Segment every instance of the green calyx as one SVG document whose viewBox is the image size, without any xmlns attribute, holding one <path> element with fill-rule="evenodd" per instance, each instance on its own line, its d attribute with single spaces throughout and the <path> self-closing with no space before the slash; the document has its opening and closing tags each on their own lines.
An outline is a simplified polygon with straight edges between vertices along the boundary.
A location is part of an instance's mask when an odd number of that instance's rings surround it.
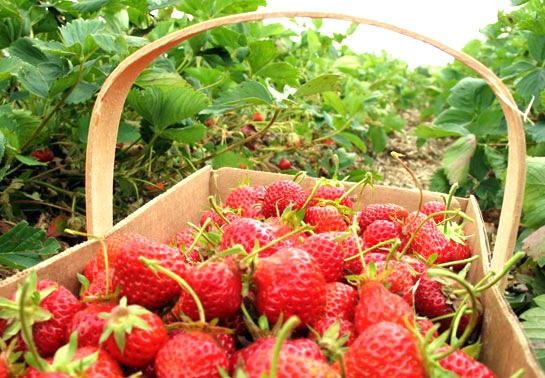
<svg viewBox="0 0 545 378">
<path fill-rule="evenodd" d="M 126 342 L 126 335 L 131 333 L 134 329 L 150 330 L 150 328 L 147 322 L 141 316 L 151 313 L 148 310 L 138 305 L 127 305 L 127 300 L 124 296 L 120 301 L 119 305 L 113 309 L 110 313 L 102 313 L 98 316 L 102 319 L 106 320 L 106 325 L 99 341 L 102 345 L 112 334 L 120 351 L 124 353 Z"/>
</svg>

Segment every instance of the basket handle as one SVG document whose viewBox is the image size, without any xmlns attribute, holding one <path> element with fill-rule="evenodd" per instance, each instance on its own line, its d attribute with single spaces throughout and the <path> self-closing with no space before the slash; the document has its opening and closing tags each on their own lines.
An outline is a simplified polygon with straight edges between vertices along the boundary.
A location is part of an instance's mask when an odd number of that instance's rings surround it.
<svg viewBox="0 0 545 378">
<path fill-rule="evenodd" d="M 96 235 L 105 235 L 113 226 L 113 176 L 117 131 L 126 98 L 133 83 L 144 68 L 160 55 L 184 41 L 198 34 L 220 26 L 272 18 L 289 18 L 296 17 L 325 18 L 349 21 L 373 26 L 389 30 L 429 44 L 447 53 L 479 74 L 490 86 L 500 103 L 508 125 L 508 164 L 504 197 L 492 262 L 492 269 L 500 267 L 511 256 L 516 240 L 521 212 L 525 180 L 525 163 L 526 153 L 525 136 L 519 111 L 509 90 L 495 74 L 480 62 L 464 53 L 460 52 L 426 36 L 389 24 L 369 19 L 344 14 L 303 11 L 289 11 L 285 12 L 255 12 L 233 15 L 198 23 L 163 37 L 141 48 L 121 62 L 105 81 L 97 97 L 91 116 L 86 157 L 86 205 L 88 233 Z"/>
</svg>

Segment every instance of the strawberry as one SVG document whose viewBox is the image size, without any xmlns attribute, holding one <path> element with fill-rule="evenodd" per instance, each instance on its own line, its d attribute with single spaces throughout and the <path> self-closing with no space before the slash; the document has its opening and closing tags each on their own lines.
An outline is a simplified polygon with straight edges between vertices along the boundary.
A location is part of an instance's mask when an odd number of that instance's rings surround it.
<svg viewBox="0 0 545 378">
<path fill-rule="evenodd" d="M 206 317 L 209 321 L 215 318 L 221 318 L 228 317 L 235 314 L 239 310 L 242 299 L 241 295 L 242 287 L 241 275 L 235 264 L 229 260 L 221 261 L 206 262 L 191 269 L 186 277 L 186 281 L 196 293 L 203 306 Z M 178 301 L 172 310 L 173 314 L 179 318 L 182 313 L 194 320 L 198 320 L 199 318 L 197 307 L 191 296 L 186 291 L 182 291 Z"/>
<path fill-rule="evenodd" d="M 262 112 L 255 112 L 254 114 L 253 112 L 252 119 L 253 121 L 258 122 L 264 121 L 265 117 Z"/>
<path fill-rule="evenodd" d="M 439 254 L 437 260 L 434 262 L 438 264 L 449 262 L 457 261 L 466 259 L 471 257 L 471 250 L 465 241 L 463 241 L 460 243 L 454 240 L 449 240 L 447 245 L 445 249 Z M 465 264 L 458 264 L 453 266 L 453 270 L 461 270 Z"/>
<path fill-rule="evenodd" d="M 428 220 L 420 227 L 426 216 L 421 213 L 411 213 L 407 218 L 403 231 L 405 235 L 409 236 L 415 233 L 417 233 L 410 246 L 411 250 L 417 253 L 427 259 L 434 254 L 441 255 L 443 251 L 447 248 L 449 241 L 439 229 L 433 220 Z"/>
<path fill-rule="evenodd" d="M 230 193 L 226 199 L 226 200 L 224 205 L 232 209 L 239 209 L 241 216 L 251 218 L 260 217 L 263 198 L 265 194 L 265 187 L 242 186 L 237 188 Z"/>
<path fill-rule="evenodd" d="M 277 377 L 282 378 L 306 378 L 310 377 L 317 378 L 340 378 L 340 374 L 324 361 L 320 361 L 300 355 L 296 353 L 288 351 L 283 348 L 280 353 L 277 365 Z M 253 354 L 251 359 L 245 364 L 245 372 L 249 378 L 260 378 L 269 373 L 271 366 L 273 351 L 262 350 Z"/>
<path fill-rule="evenodd" d="M 315 341 L 305 338 L 286 340 L 282 346 L 282 350 L 283 350 L 311 359 L 318 361 L 326 361 L 326 359 L 320 348 Z M 252 360 L 254 355 L 263 352 L 271 352 L 273 349 L 276 342 L 276 337 L 272 336 L 268 336 L 259 339 L 236 352 L 234 359 L 235 362 L 244 364 Z"/>
<path fill-rule="evenodd" d="M 100 338 L 106 322 L 98 315 L 104 312 L 109 312 L 116 306 L 111 303 L 106 303 L 102 304 L 98 303 L 91 303 L 85 308 L 76 313 L 73 317 L 69 329 L 69 333 L 77 332 L 78 336 L 78 347 L 85 347 L 89 346 L 94 347 L 98 347 Z"/>
<path fill-rule="evenodd" d="M 42 148 L 44 149 L 39 149 L 32 152 L 31 154 L 34 158 L 40 162 L 46 163 L 49 162 L 53 160 L 55 156 L 52 150 L 48 148 Z"/>
<path fill-rule="evenodd" d="M 408 215 L 408 211 L 401 206 L 395 204 L 389 203 L 384 204 L 373 204 L 369 205 L 363 210 L 358 214 L 358 222 L 361 232 L 365 231 L 368 225 L 369 225 L 375 221 L 379 220 L 400 221 L 405 219 Z"/>
<path fill-rule="evenodd" d="M 389 291 L 402 297 L 411 292 L 417 280 L 417 276 L 413 272 L 409 264 L 401 261 L 380 261 L 375 263 L 376 271 L 381 278 L 384 277 L 383 281 L 387 286 Z"/>
<path fill-rule="evenodd" d="M 277 165 L 279 169 L 283 170 L 287 170 L 292 168 L 292 163 L 286 158 L 282 158 L 282 159 L 278 161 Z"/>
<path fill-rule="evenodd" d="M 332 201 L 339 200 L 345 193 L 345 188 L 342 186 L 337 186 L 326 184 L 319 187 L 316 191 L 313 197 L 309 202 L 309 206 L 314 206 L 319 205 L 321 201 Z M 350 197 L 346 196 L 340 201 L 340 205 L 345 206 L 352 209 L 354 206 L 354 202 Z M 307 198 L 311 192 L 307 190 Z"/>
<path fill-rule="evenodd" d="M 337 233 L 337 238 L 339 241 L 343 250 L 344 260 L 344 271 L 349 274 L 360 274 L 363 268 L 362 265 L 361 260 L 359 257 L 346 260 L 346 259 L 359 254 L 358 244 L 363 250 L 363 239 L 360 237 L 345 233 Z"/>
<path fill-rule="evenodd" d="M 201 215 L 199 225 L 203 226 L 208 218 L 210 223 L 207 229 L 208 231 L 211 227 L 211 224 L 215 224 L 217 227 L 221 227 L 225 226 L 226 222 L 213 210 L 207 210 Z M 235 214 L 231 212 L 223 211 L 222 215 L 229 221 L 233 221 L 239 217 Z"/>
<path fill-rule="evenodd" d="M 358 336 L 345 355 L 346 378 L 378 377 L 415 378 L 424 378 L 426 375 L 421 357 L 414 337 L 409 330 L 399 324 L 385 321 L 372 325 Z"/>
<path fill-rule="evenodd" d="M 405 327 L 406 321 L 412 321 L 414 317 L 412 309 L 405 300 L 396 295 L 391 293 L 384 287 L 381 282 L 371 281 L 364 284 L 360 289 L 359 301 L 355 310 L 355 326 L 358 334 L 362 333 L 368 328 L 373 325 L 383 321 L 394 322 Z"/>
<path fill-rule="evenodd" d="M 393 221 L 379 219 L 375 221 L 368 225 L 363 234 L 364 246 L 366 248 L 373 246 L 381 242 L 397 238 L 401 238 L 402 232 L 402 228 L 400 223 L 392 222 Z M 388 249 L 388 246 L 385 246 L 385 249 Z"/>
<path fill-rule="evenodd" d="M 277 238 L 274 228 L 270 225 L 251 218 L 239 218 L 224 227 L 224 231 L 220 245 L 220 250 L 225 250 L 237 244 L 241 245 L 247 253 L 251 253 L 254 247 L 258 246 L 262 247 L 268 244 Z M 266 256 L 272 254 L 279 248 L 281 243 L 280 243 L 261 252 L 259 256 Z"/>
<path fill-rule="evenodd" d="M 115 290 L 113 286 L 112 280 L 114 269 L 109 270 L 108 285 L 109 283 L 108 292 L 108 297 L 106 291 L 107 287 L 106 286 L 107 280 L 105 271 L 98 271 L 93 278 L 90 283 L 89 287 L 85 288 L 81 288 L 80 296 L 80 300 L 85 303 L 96 302 L 113 299 L 113 297 Z"/>
<path fill-rule="evenodd" d="M 164 345 L 159 351 L 155 360 L 155 366 L 157 378 L 193 378 L 218 377 L 218 367 L 228 371 L 229 367 L 229 360 L 226 352 L 211 335 L 201 332 L 195 331 L 186 333 L 179 333 L 169 340 Z"/>
<path fill-rule="evenodd" d="M 445 369 L 454 373 L 461 378 L 495 378 L 496 376 L 487 366 L 477 361 L 462 350 L 456 350 L 456 351 L 439 361 L 440 365 Z"/>
<path fill-rule="evenodd" d="M 267 186 L 264 197 L 262 212 L 265 217 L 277 216 L 282 214 L 285 209 L 289 206 L 292 206 L 295 210 L 301 207 L 305 201 L 306 197 L 303 188 L 297 183 L 287 180 L 281 180 L 273 183 Z"/>
<path fill-rule="evenodd" d="M 26 323 L 32 325 L 32 334 L 39 354 L 45 357 L 53 355 L 57 349 L 68 341 L 66 329 L 75 314 L 81 309 L 82 305 L 74 295 L 64 287 L 53 281 L 46 279 L 37 281 L 37 276 L 33 273 L 28 276 L 27 280 L 23 285 L 27 286 L 27 295 L 24 301 L 27 316 Z M 19 314 L 19 308 L 23 286 L 17 290 L 13 301 L 6 299 L 0 306 L 0 317 L 6 320 L 6 328 L 2 337 L 6 340 L 14 336 L 20 337 L 21 321 Z"/>
<path fill-rule="evenodd" d="M 186 251 L 192 246 L 195 241 L 196 232 L 193 228 L 189 227 L 185 227 L 178 231 L 169 243 L 171 245 L 175 247 L 182 252 L 186 259 L 188 263 L 193 263 L 201 261 L 201 257 L 197 249 L 200 243 L 198 241 L 195 246 L 187 256 Z"/>
<path fill-rule="evenodd" d="M 168 339 L 166 330 L 160 318 L 155 314 L 138 305 L 133 305 L 127 306 L 126 298 L 122 298 L 118 306 L 112 309 L 109 314 L 105 314 L 102 318 L 106 320 L 105 329 L 99 341 L 104 344 L 104 348 L 118 361 L 127 366 L 138 368 L 144 367 L 154 359 L 158 351 Z"/>
<path fill-rule="evenodd" d="M 354 323 L 348 320 L 331 316 L 325 316 L 312 323 L 312 329 L 316 332 L 323 338 L 330 329 L 336 322 L 339 326 L 339 331 L 338 336 L 347 338 L 344 345 L 348 346 L 352 344 L 355 339 L 356 333 Z"/>
<path fill-rule="evenodd" d="M 453 313 L 455 310 L 453 306 L 449 301 L 443 290 L 444 290 L 443 284 L 435 280 L 431 279 L 426 275 L 422 275 L 416 288 L 414 297 L 415 309 L 418 314 L 429 318 L 433 318 Z M 446 330 L 450 327 L 451 319 L 447 318 L 439 321 L 441 325 L 440 330 L 441 332 Z M 460 321 L 459 331 L 464 330 L 469 321 L 469 317 L 465 314 Z"/>
<path fill-rule="evenodd" d="M 297 248 L 289 247 L 280 250 L 271 256 L 258 260 L 254 277 L 257 295 L 257 308 L 260 313 L 266 315 L 270 321 L 276 322 L 281 315 L 286 319 L 293 315 L 298 316 L 303 323 L 310 323 L 323 312 L 326 302 L 326 282 L 320 269 L 312 258 L 306 251 Z"/>
<path fill-rule="evenodd" d="M 153 242 L 142 236 L 131 236 L 120 247 L 116 257 L 116 264 L 113 279 L 114 284 L 120 288 L 120 295 L 127 297 L 129 303 L 137 304 L 150 309 L 158 309 L 175 300 L 180 291 L 179 285 L 173 280 L 161 274 L 155 274 L 138 258 L 143 257 L 157 261 L 164 267 L 183 277 L 188 269 L 183 257 L 177 250 L 166 245 Z"/>
<path fill-rule="evenodd" d="M 331 231 L 347 231 L 348 226 L 342 214 L 338 210 L 337 208 L 331 205 L 324 206 L 311 206 L 306 209 L 304 220 L 306 223 L 314 227 L 313 231 L 316 233 L 321 233 Z"/>
<path fill-rule="evenodd" d="M 439 201 L 429 201 L 425 203 L 421 207 L 420 211 L 426 215 L 429 215 L 433 213 L 442 212 L 446 210 L 445 204 L 443 202 Z M 445 218 L 445 214 L 438 214 L 433 217 L 434 223 L 438 223 L 442 222 Z"/>
<path fill-rule="evenodd" d="M 344 258 L 342 249 L 340 244 L 336 241 L 334 233 L 323 233 L 319 234 L 315 234 L 307 238 L 300 247 L 312 256 L 317 264 L 320 268 L 327 282 L 332 282 L 340 280 L 342 278 L 343 268 L 343 262 Z"/>
<path fill-rule="evenodd" d="M 326 303 L 323 315 L 325 317 L 333 317 L 353 321 L 354 317 L 355 309 L 358 297 L 358 294 L 355 288 L 347 284 L 339 282 L 333 282 L 326 284 Z"/>
</svg>

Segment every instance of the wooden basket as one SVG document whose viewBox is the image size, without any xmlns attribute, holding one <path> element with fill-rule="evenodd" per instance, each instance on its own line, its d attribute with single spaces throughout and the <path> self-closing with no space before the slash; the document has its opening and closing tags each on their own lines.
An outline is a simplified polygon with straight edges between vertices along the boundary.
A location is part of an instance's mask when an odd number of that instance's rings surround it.
<svg viewBox="0 0 545 378">
<path fill-rule="evenodd" d="M 208 167 L 199 170 L 113 226 L 113 172 L 117 131 L 126 98 L 135 79 L 153 60 L 173 47 L 195 35 L 220 26 L 272 18 L 301 17 L 337 19 L 383 28 L 421 41 L 444 51 L 475 71 L 489 84 L 501 105 L 508 125 L 509 150 L 505 192 L 494 252 L 490 253 L 480 209 L 474 197 L 460 200 L 460 207 L 476 221 L 466 226 L 466 233 L 471 236 L 469 241 L 474 254 L 480 254 L 480 259 L 473 263 L 471 278 L 478 279 L 491 269 L 498 271 L 511 256 L 515 244 L 520 218 L 525 177 L 525 137 L 518 109 L 507 87 L 486 67 L 471 57 L 430 38 L 396 26 L 368 19 L 342 14 L 291 11 L 267 13 L 255 12 L 224 17 L 196 24 L 161 38 L 140 49 L 123 61 L 106 80 L 98 96 L 93 110 L 89 132 L 86 167 L 86 196 L 88 233 L 96 235 L 107 235 L 127 231 L 138 232 L 155 240 L 164 242 L 189 221 L 197 222 L 201 212 L 206 205 L 208 196 L 215 194 L 222 198 L 245 177 L 253 184 L 266 184 L 286 176 L 278 174 L 226 168 L 215 171 Z M 501 286 L 488 290 L 482 297 L 484 308 L 481 359 L 501 377 L 507 377 L 521 368 L 525 369 L 527 377 L 545 377 L 534 357 L 527 339 L 520 328 L 516 317 L 505 300 Z M 76 273 L 82 271 L 85 264 L 96 252 L 100 245 L 96 240 L 80 244 L 34 267 L 40 277 L 53 279 L 73 290 L 77 289 Z M 394 202 L 413 210 L 417 207 L 418 193 L 414 190 L 378 186 L 365 190 L 361 205 L 384 202 Z M 9 296 L 30 270 L 26 270 L 0 283 L 0 295 Z M 442 194 L 425 191 L 425 199 L 439 199 Z M 313 179 L 307 178 L 302 185 L 312 187 Z"/>
</svg>

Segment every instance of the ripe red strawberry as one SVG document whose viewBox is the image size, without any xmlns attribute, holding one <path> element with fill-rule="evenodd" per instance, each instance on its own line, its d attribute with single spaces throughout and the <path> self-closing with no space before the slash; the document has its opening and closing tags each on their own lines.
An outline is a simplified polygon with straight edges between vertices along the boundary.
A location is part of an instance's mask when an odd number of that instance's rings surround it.
<svg viewBox="0 0 545 378">
<path fill-rule="evenodd" d="M 449 262 L 457 261 L 466 259 L 471 257 L 471 250 L 465 241 L 460 243 L 454 240 L 449 240 L 447 245 L 445 249 L 440 252 L 435 263 L 439 264 Z M 453 266 L 453 270 L 459 270 L 463 268 L 465 264 L 458 264 Z"/>
<path fill-rule="evenodd" d="M 339 241 L 343 250 L 344 260 L 344 269 L 345 273 L 350 274 L 360 274 L 362 271 L 362 265 L 360 257 L 345 260 L 351 257 L 358 255 L 359 251 L 358 246 L 363 250 L 364 241 L 361 237 L 349 234 L 337 233 L 337 238 Z"/>
<path fill-rule="evenodd" d="M 98 378 L 122 378 L 124 375 L 119 365 L 107 352 L 96 347 L 79 347 L 72 356 L 68 355 L 56 355 L 50 366 L 51 372 L 42 372 L 32 367 L 28 368 L 23 377 L 26 378 L 66 378 L 75 377 Z M 96 360 L 90 364 L 84 360 L 94 353 L 97 354 Z"/>
<path fill-rule="evenodd" d="M 363 210 L 358 214 L 358 221 L 361 233 L 366 230 L 367 226 L 377 220 L 391 220 L 389 221 L 404 220 L 408 215 L 408 211 L 404 208 L 398 205 L 390 203 L 384 204 L 373 204 L 369 205 Z"/>
<path fill-rule="evenodd" d="M 391 293 L 384 287 L 381 282 L 371 281 L 364 284 L 360 289 L 359 301 L 355 310 L 355 326 L 358 334 L 362 333 L 368 328 L 373 325 L 383 321 L 395 322 L 405 327 L 406 320 L 413 321 L 414 317 L 412 309 L 405 300 L 396 295 Z"/>
<path fill-rule="evenodd" d="M 275 229 L 270 225 L 251 218 L 239 218 L 224 227 L 224 231 L 220 245 L 220 250 L 225 250 L 237 244 L 241 245 L 247 253 L 251 253 L 255 246 L 264 246 L 276 239 Z M 280 243 L 266 250 L 261 252 L 260 256 L 266 256 L 276 251 L 280 247 Z"/>
<path fill-rule="evenodd" d="M 379 276 L 387 287 L 389 291 L 402 297 L 404 297 L 411 292 L 417 280 L 417 276 L 414 273 L 409 264 L 401 261 L 380 261 L 375 263 L 376 272 L 377 272 Z"/>
<path fill-rule="evenodd" d="M 201 261 L 201 257 L 198 251 L 201 243 L 197 242 L 194 247 L 188 255 L 187 253 L 188 249 L 192 246 L 195 240 L 196 232 L 193 228 L 189 227 L 185 227 L 178 231 L 175 235 L 169 244 L 175 247 L 179 250 L 189 263 L 195 263 Z"/>
<path fill-rule="evenodd" d="M 421 378 L 427 377 L 423 363 L 414 337 L 409 330 L 399 324 L 386 321 L 384 321 L 371 326 L 358 336 L 345 355 L 346 378 L 378 377 Z"/>
<path fill-rule="evenodd" d="M 306 198 L 304 190 L 299 184 L 288 180 L 281 180 L 273 183 L 267 186 L 264 197 L 262 213 L 266 217 L 276 216 L 281 215 L 288 206 L 291 206 L 296 209 L 300 208 L 304 203 Z"/>
<path fill-rule="evenodd" d="M 312 256 L 320 268 L 327 282 L 332 282 L 340 280 L 342 278 L 344 257 L 341 245 L 335 239 L 336 235 L 333 233 L 322 233 L 320 234 L 315 234 L 307 238 L 300 247 Z"/>
<path fill-rule="evenodd" d="M 461 378 L 495 378 L 496 376 L 487 366 L 477 361 L 462 350 L 456 350 L 455 352 L 442 359 L 439 363 L 443 368 L 452 372 Z"/>
<path fill-rule="evenodd" d="M 443 291 L 443 285 L 439 282 L 430 278 L 426 275 L 421 275 L 414 297 L 414 302 L 416 311 L 419 315 L 433 318 L 454 313 L 454 308 Z M 450 317 L 439 321 L 441 325 L 440 330 L 441 332 L 449 328 L 451 321 Z M 465 315 L 461 318 L 459 331 L 465 329 L 469 321 L 469 317 Z"/>
<path fill-rule="evenodd" d="M 229 363 L 229 369 L 226 371 L 232 371 L 233 369 L 234 357 L 237 351 L 235 336 L 231 334 L 222 333 L 213 334 L 214 339 L 216 340 L 219 346 L 223 348 L 226 353 Z"/>
<path fill-rule="evenodd" d="M 433 220 L 428 220 L 419 228 L 426 216 L 421 213 L 411 213 L 407 218 L 403 232 L 408 237 L 414 233 L 417 233 L 410 246 L 411 250 L 419 254 L 427 259 L 434 254 L 440 255 L 446 250 L 449 242 L 445 235 L 441 232 L 436 224 Z"/>
<path fill-rule="evenodd" d="M 326 299 L 326 282 L 321 271 L 312 258 L 306 251 L 295 248 L 284 248 L 271 256 L 258 260 L 254 277 L 257 295 L 257 308 L 260 313 L 266 315 L 271 322 L 276 322 L 282 313 L 284 320 L 295 314 L 304 323 L 309 323 L 321 315 L 325 307 Z"/>
<path fill-rule="evenodd" d="M 84 268 L 83 275 L 91 282 L 99 271 L 97 260 L 95 257 L 87 262 Z"/>
<path fill-rule="evenodd" d="M 123 298 L 118 306 L 111 310 L 109 314 L 102 316 L 106 321 L 105 330 L 100 339 L 106 349 L 116 360 L 129 367 L 141 368 L 153 361 L 160 348 L 164 345 L 168 338 L 166 330 L 160 318 L 155 314 L 138 305 L 133 305 L 127 306 L 125 297 Z"/>
<path fill-rule="evenodd" d="M 336 186 L 325 184 L 327 185 L 320 186 L 316 191 L 313 197 L 309 203 L 309 206 L 315 206 L 320 204 L 320 201 L 326 200 L 333 201 L 340 199 L 345 193 L 345 188 L 342 186 Z M 350 208 L 354 208 L 354 202 L 349 196 L 345 196 L 340 202 L 341 205 Z M 307 191 L 307 197 L 312 192 Z"/>
<path fill-rule="evenodd" d="M 206 230 L 212 229 L 212 224 L 214 224 L 218 227 L 223 227 L 227 223 L 213 210 L 207 210 L 201 215 L 199 223 L 202 227 L 208 218 L 210 223 Z M 240 217 L 232 212 L 223 211 L 224 217 L 231 222 Z"/>
<path fill-rule="evenodd" d="M 278 168 L 282 170 L 292 169 L 292 163 L 286 158 L 282 158 L 277 164 Z"/>
<path fill-rule="evenodd" d="M 289 351 L 282 348 L 278 361 L 277 368 L 277 377 L 294 378 L 306 378 L 310 377 L 317 378 L 340 378 L 340 374 L 333 368 L 324 361 L 318 361 Z M 245 364 L 245 371 L 249 378 L 261 378 L 264 374 L 268 374 L 271 368 L 271 362 L 273 354 L 272 350 L 268 351 L 261 350 L 253 354 L 251 359 Z"/>
<path fill-rule="evenodd" d="M 264 121 L 265 117 L 262 112 L 255 112 L 254 114 L 253 112 L 252 119 L 253 121 L 258 122 Z"/>
<path fill-rule="evenodd" d="M 329 316 L 324 316 L 317 321 L 313 322 L 312 327 L 313 330 L 323 337 L 332 326 L 337 322 L 339 326 L 339 337 L 348 337 L 344 345 L 348 346 L 352 344 L 356 337 L 356 333 L 354 323 L 346 319 Z M 311 336 L 314 337 L 314 335 Z"/>
<path fill-rule="evenodd" d="M 234 209 L 239 209 L 241 212 L 241 216 L 251 218 L 256 218 L 261 214 L 261 210 L 265 189 L 264 187 L 243 186 L 235 189 L 228 195 L 225 202 L 225 206 Z"/>
<path fill-rule="evenodd" d="M 347 284 L 339 282 L 332 282 L 327 284 L 326 285 L 326 303 L 323 315 L 325 317 L 334 317 L 351 321 L 353 321 L 354 317 L 355 309 L 358 298 L 358 294 L 355 288 Z"/>
<path fill-rule="evenodd" d="M 209 262 L 196 266 L 190 270 L 186 277 L 186 281 L 196 293 L 203 306 L 206 317 L 209 321 L 215 318 L 221 318 L 228 317 L 234 314 L 239 310 L 242 299 L 241 295 L 242 287 L 241 275 L 235 264 L 230 262 L 230 260 Z M 190 295 L 184 289 L 181 293 L 178 301 L 172 310 L 173 314 L 179 318 L 184 314 L 194 320 L 198 320 L 199 316 L 196 304 Z"/>
<path fill-rule="evenodd" d="M 26 322 L 32 326 L 32 334 L 39 354 L 45 357 L 53 355 L 57 349 L 68 341 L 66 329 L 75 314 L 81 309 L 82 305 L 74 295 L 64 287 L 53 281 L 45 279 L 37 281 L 36 274 L 31 274 L 27 279 L 27 300 L 25 304 L 27 317 Z M 17 302 L 6 299 L 4 304 L 0 305 L 0 311 L 2 311 L 2 318 L 6 319 L 5 323 L 6 328 L 3 337 L 7 340 L 13 336 L 20 337 L 21 324 L 18 313 L 19 303 L 21 292 L 21 287 L 13 297 Z"/>
<path fill-rule="evenodd" d="M 193 378 L 218 377 L 218 368 L 222 368 L 228 372 L 229 366 L 229 360 L 226 352 L 211 335 L 205 333 L 194 331 L 195 332 L 181 333 L 176 335 L 168 341 L 158 352 L 155 362 L 155 366 L 157 378 Z"/>
<path fill-rule="evenodd" d="M 429 215 L 433 213 L 442 212 L 446 210 L 444 202 L 440 201 L 428 201 L 422 205 L 421 212 L 427 215 Z M 443 221 L 445 218 L 445 214 L 434 215 L 433 219 L 435 223 L 439 223 Z"/>
<path fill-rule="evenodd" d="M 401 238 L 402 232 L 402 228 L 400 223 L 392 222 L 393 221 L 379 219 L 375 221 L 368 225 L 363 234 L 363 238 L 365 247 L 366 248 L 373 246 L 381 242 L 397 238 Z M 388 249 L 388 245 L 384 248 Z"/>
<path fill-rule="evenodd" d="M 304 220 L 306 223 L 314 227 L 313 231 L 316 233 L 321 233 L 331 231 L 347 231 L 348 226 L 342 214 L 338 210 L 337 208 L 331 205 L 324 206 L 311 206 L 306 209 Z"/>
<path fill-rule="evenodd" d="M 116 257 L 116 264 L 113 279 L 114 284 L 120 288 L 120 295 L 127 297 L 129 303 L 138 304 L 149 309 L 158 309 L 174 301 L 180 292 L 180 287 L 175 281 L 161 274 L 155 274 L 138 258 L 143 257 L 153 260 L 157 260 L 159 264 L 184 278 L 188 267 L 183 257 L 177 250 L 166 245 L 153 242 L 142 236 L 131 236 L 120 247 Z"/>
<path fill-rule="evenodd" d="M 31 155 L 39 161 L 45 163 L 50 162 L 55 156 L 52 150 L 48 148 L 42 148 L 44 149 L 39 149 L 32 152 Z"/>
<path fill-rule="evenodd" d="M 67 333 L 77 332 L 78 336 L 78 347 L 85 347 L 89 346 L 94 347 L 98 347 L 100 338 L 105 326 L 105 320 L 100 317 L 99 314 L 104 313 L 108 313 L 116 306 L 111 303 L 91 303 L 85 308 L 76 313 L 73 317 Z"/>
<path fill-rule="evenodd" d="M 82 287 L 80 295 L 80 300 L 85 303 L 100 302 L 114 299 L 115 287 L 113 286 L 112 279 L 114 272 L 114 268 L 109 270 L 108 295 L 107 297 L 106 293 L 107 289 L 106 285 L 107 281 L 105 271 L 98 271 L 90 282 L 90 285 L 84 291 Z"/>
</svg>

